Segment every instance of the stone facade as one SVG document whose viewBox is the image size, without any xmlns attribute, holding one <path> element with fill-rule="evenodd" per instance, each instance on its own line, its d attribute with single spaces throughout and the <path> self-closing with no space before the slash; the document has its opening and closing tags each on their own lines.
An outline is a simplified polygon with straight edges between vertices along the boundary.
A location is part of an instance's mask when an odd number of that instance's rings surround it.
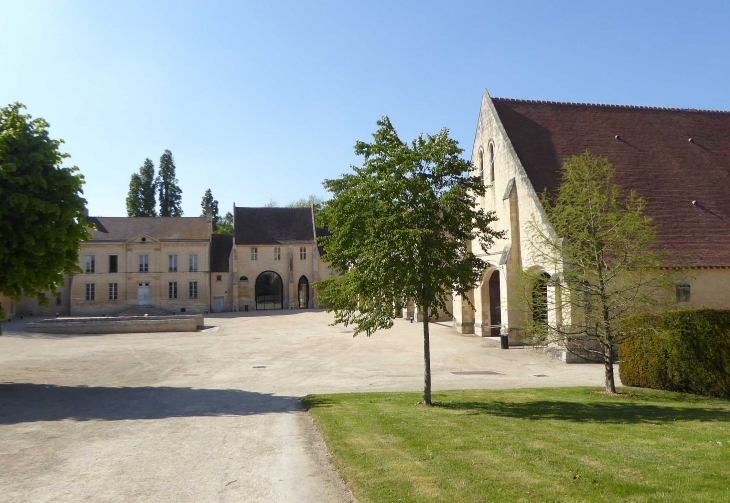
<svg viewBox="0 0 730 503">
<path fill-rule="evenodd" d="M 625 141 L 616 133 L 601 132 L 607 139 L 594 137 L 602 122 L 599 114 L 626 113 L 625 107 L 604 107 L 593 105 L 573 105 L 564 125 L 560 121 L 562 111 L 570 105 L 493 99 L 484 91 L 471 159 L 477 171 L 489 187 L 485 196 L 478 201 L 478 205 L 497 214 L 494 229 L 507 231 L 505 239 L 497 241 L 488 254 L 482 253 L 475 241 L 471 246 L 490 265 L 481 283 L 468 297 L 475 309 L 463 298 L 454 296 L 454 325 L 459 332 L 484 336 L 510 333 L 510 343 L 520 343 L 520 329 L 525 325 L 527 316 L 518 296 L 519 272 L 523 270 L 542 272 L 552 279 L 546 282 L 549 323 L 570 323 L 571 312 L 554 308 L 566 292 L 561 287 L 559 265 L 545 263 L 532 248 L 529 229 L 534 225 L 546 233 L 552 233 L 536 192 L 557 186 L 559 169 L 563 156 L 583 153 L 589 146 L 592 152 L 607 156 L 617 169 L 619 183 L 636 177 L 631 170 L 642 164 L 658 165 L 659 170 L 673 162 L 675 157 L 681 155 L 682 163 L 691 163 L 689 155 L 668 153 L 669 148 L 653 141 L 657 153 L 643 152 L 645 158 L 627 157 L 636 154 L 618 141 Z M 730 248 L 721 244 L 730 238 L 726 221 L 715 218 L 730 206 L 730 194 L 704 194 L 718 181 L 690 179 L 682 189 L 693 197 L 711 200 L 718 208 L 700 208 L 697 200 L 691 202 L 696 209 L 670 224 L 676 228 L 665 233 L 660 224 L 660 241 L 672 257 L 691 257 L 676 272 L 689 289 L 689 298 L 677 303 L 677 307 L 730 309 Z M 695 111 L 654 111 L 639 107 L 630 107 L 634 115 L 618 117 L 627 137 L 632 134 L 646 142 L 657 134 L 664 142 L 674 125 L 671 114 L 681 115 L 695 130 L 693 134 L 702 138 L 700 129 L 713 120 L 713 135 L 720 139 L 730 135 L 730 113 L 708 112 L 706 123 L 692 115 Z M 641 195 L 653 201 L 647 210 L 661 224 L 665 215 L 674 211 L 674 196 L 653 192 L 658 177 L 641 181 Z M 532 119 L 515 112 L 513 103 L 525 103 L 539 110 Z M 689 152 L 697 159 L 698 166 L 687 165 L 686 171 L 705 174 L 702 154 Z M 655 112 L 660 118 L 639 116 Z M 701 231 L 704 225 L 716 236 Z M 626 189 L 637 188 L 627 183 Z"/>
</svg>

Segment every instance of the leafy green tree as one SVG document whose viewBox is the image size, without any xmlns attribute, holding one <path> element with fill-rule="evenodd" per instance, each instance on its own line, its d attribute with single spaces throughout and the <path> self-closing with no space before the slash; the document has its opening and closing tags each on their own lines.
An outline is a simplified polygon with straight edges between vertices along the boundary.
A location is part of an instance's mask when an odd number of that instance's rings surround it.
<svg viewBox="0 0 730 503">
<path fill-rule="evenodd" d="M 364 157 L 363 165 L 337 179 L 324 181 L 324 185 L 332 195 L 319 214 L 319 224 L 327 226 L 331 235 L 320 239 L 331 267 L 340 275 L 315 283 L 320 299 L 335 316 L 335 323 L 354 324 L 355 335 L 392 327 L 396 307 L 412 300 L 423 314 L 424 356 L 424 404 L 431 405 L 431 387 L 429 321 L 439 308 L 448 311 L 447 300 L 451 292 L 465 294 L 477 285 L 488 264 L 471 252 L 472 241 L 476 241 L 485 252 L 500 234 L 489 227 L 496 218 L 494 214 L 476 208 L 475 198 L 485 195 L 485 187 L 480 176 L 470 176 L 471 163 L 459 157 L 463 151 L 445 129 L 433 136 L 420 136 L 409 144 L 401 141 L 388 118 L 382 117 L 372 143 L 356 142 L 355 153 Z"/>
<path fill-rule="evenodd" d="M 215 233 L 218 234 L 233 234 L 233 215 L 231 212 L 227 212 L 225 216 L 221 220 L 218 225 L 218 227 Z"/>
<path fill-rule="evenodd" d="M 633 191 L 626 193 L 613 181 L 614 170 L 608 159 L 585 153 L 565 160 L 560 186 L 552 196 L 546 192 L 541 196 L 550 229 L 534 220 L 528 227 L 530 250 L 533 258 L 560 273 L 550 279 L 541 271 L 533 270 L 524 272 L 525 279 L 523 292 L 530 321 L 528 327 L 530 332 L 547 343 L 558 343 L 572 353 L 583 358 L 600 358 L 605 365 L 605 392 L 615 393 L 613 359 L 619 343 L 634 334 L 619 329 L 618 319 L 632 312 L 662 307 L 666 302 L 669 285 L 674 283 L 663 267 L 664 255 L 658 248 L 656 229 L 651 218 L 644 214 L 646 201 Z M 555 289 L 555 301 L 548 302 L 545 293 L 549 285 Z"/>
<path fill-rule="evenodd" d="M 90 225 L 85 218 L 85 200 L 82 196 L 84 179 L 76 167 L 64 168 L 62 163 L 69 155 L 58 150 L 63 141 L 50 139 L 48 135 L 49 124 L 42 118 L 34 118 L 22 112 L 25 107 L 18 102 L 0 109 L 0 292 L 20 302 L 21 293 L 36 297 L 46 306 L 48 302 L 42 292 L 54 289 L 63 283 L 63 274 L 78 271 L 79 242 L 91 239 L 87 229 Z"/>
<path fill-rule="evenodd" d="M 211 208 L 212 214 L 213 232 L 218 234 L 218 228 L 220 224 L 221 218 L 219 215 L 219 206 L 218 201 L 214 199 L 211 189 L 207 189 L 202 199 L 201 204 L 202 212 L 201 216 L 206 216 L 207 210 Z"/>
<path fill-rule="evenodd" d="M 127 212 L 128 217 L 137 217 L 142 216 L 142 207 L 141 184 L 140 174 L 134 172 L 131 176 L 128 195 L 126 200 Z"/>
<path fill-rule="evenodd" d="M 166 150 L 160 158 L 159 173 L 157 181 L 159 192 L 160 216 L 165 217 L 181 217 L 183 213 L 181 206 L 182 191 L 178 185 L 178 180 L 175 175 L 176 169 L 173 157 L 170 150 Z"/>
<path fill-rule="evenodd" d="M 279 203 L 275 200 L 273 199 L 269 199 L 271 200 L 262 207 L 270 208 L 279 207 Z"/>
<path fill-rule="evenodd" d="M 153 217 L 157 216 L 156 207 L 156 188 L 157 188 L 155 176 L 154 164 L 148 157 L 140 169 L 140 193 L 141 203 L 140 214 L 135 216 Z"/>
<path fill-rule="evenodd" d="M 308 208 L 312 206 L 314 207 L 315 211 L 319 211 L 324 203 L 324 199 L 320 197 L 313 194 L 311 194 L 306 198 L 301 198 L 287 205 L 287 207 L 294 208 Z"/>
</svg>

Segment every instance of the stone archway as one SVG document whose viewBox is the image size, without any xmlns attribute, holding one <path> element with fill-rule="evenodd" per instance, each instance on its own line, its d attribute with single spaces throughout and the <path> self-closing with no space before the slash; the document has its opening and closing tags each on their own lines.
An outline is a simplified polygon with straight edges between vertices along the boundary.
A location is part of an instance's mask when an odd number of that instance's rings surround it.
<svg viewBox="0 0 730 503">
<path fill-rule="evenodd" d="M 298 285 L 298 299 L 299 309 L 305 309 L 309 307 L 309 284 L 308 280 L 304 274 L 299 278 Z"/>
<path fill-rule="evenodd" d="M 264 271 L 256 278 L 255 289 L 256 310 L 283 309 L 284 305 L 283 301 L 284 297 L 283 292 L 283 282 L 280 275 L 273 271 Z"/>
<path fill-rule="evenodd" d="M 481 298 L 481 304 L 480 308 L 481 314 L 481 336 L 499 336 L 501 331 L 501 306 L 500 275 L 499 270 L 495 269 L 487 272 L 481 286 L 480 296 Z"/>
</svg>

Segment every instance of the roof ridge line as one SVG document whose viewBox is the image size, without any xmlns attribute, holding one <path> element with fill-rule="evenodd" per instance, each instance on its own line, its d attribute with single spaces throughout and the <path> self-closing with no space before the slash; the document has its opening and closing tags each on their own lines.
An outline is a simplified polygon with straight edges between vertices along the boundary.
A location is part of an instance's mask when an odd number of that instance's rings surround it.
<svg viewBox="0 0 730 503">
<path fill-rule="evenodd" d="M 574 106 L 585 106 L 628 109 L 645 110 L 674 111 L 697 112 L 704 112 L 715 113 L 730 114 L 730 110 L 708 109 L 650 106 L 600 103 L 576 102 L 569 102 L 545 100 L 537 100 L 510 98 L 493 97 L 492 100 L 511 102 L 517 102 L 543 104 L 567 105 Z"/>
</svg>

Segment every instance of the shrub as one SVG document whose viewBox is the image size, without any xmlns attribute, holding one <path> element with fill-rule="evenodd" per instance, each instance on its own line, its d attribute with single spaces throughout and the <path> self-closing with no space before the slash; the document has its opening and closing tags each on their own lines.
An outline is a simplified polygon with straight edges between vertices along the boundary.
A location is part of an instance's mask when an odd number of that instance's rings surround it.
<svg viewBox="0 0 730 503">
<path fill-rule="evenodd" d="M 621 322 L 625 332 L 636 334 L 622 342 L 619 351 L 619 375 L 624 385 L 693 393 L 711 396 L 730 398 L 730 310 L 701 310 L 638 314 L 627 317 Z"/>
</svg>

